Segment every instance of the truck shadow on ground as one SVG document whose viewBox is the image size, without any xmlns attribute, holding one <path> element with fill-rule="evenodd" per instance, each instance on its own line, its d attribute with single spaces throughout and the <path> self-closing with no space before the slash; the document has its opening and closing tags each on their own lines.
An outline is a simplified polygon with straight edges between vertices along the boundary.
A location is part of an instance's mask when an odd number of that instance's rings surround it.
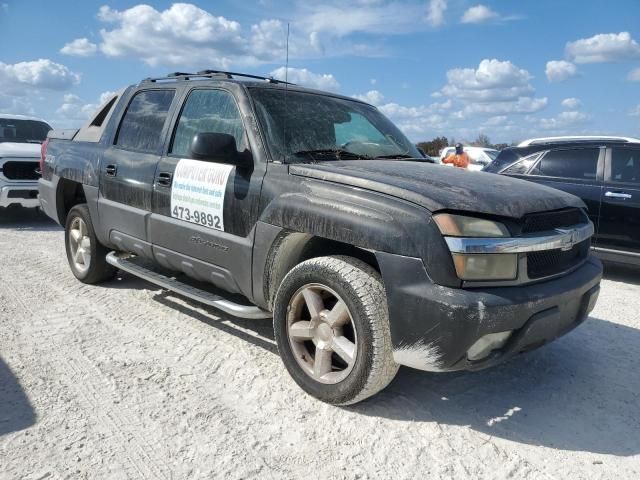
<svg viewBox="0 0 640 480">
<path fill-rule="evenodd" d="M 429 373 L 403 367 L 389 387 L 371 399 L 345 409 L 357 414 L 397 420 L 467 426 L 486 435 L 521 443 L 559 449 L 625 456 L 637 455 L 640 451 L 640 395 L 640 377 L 637 373 L 637 366 L 640 362 L 640 330 L 592 317 L 579 328 L 560 339 L 535 351 L 517 357 L 502 365 L 481 372 Z M 226 333 L 236 336 L 273 354 L 277 354 L 271 321 L 236 318 L 165 291 L 152 297 L 157 302 Z M 121 288 L 133 288 L 138 279 L 123 275 Z M 149 283 L 143 282 L 142 288 L 148 287 Z"/>
<path fill-rule="evenodd" d="M 61 230 L 63 229 L 42 212 L 33 208 L 11 207 L 13 208 L 0 208 L 0 230 L 7 228 L 18 230 L 49 231 Z"/>
<path fill-rule="evenodd" d="M 640 330 L 591 317 L 583 326 L 555 342 L 492 369 L 476 372 L 444 373 L 431 374 L 403 367 L 390 386 L 378 395 L 349 409 L 362 415 L 383 417 L 407 421 L 429 422 L 465 426 L 488 435 L 522 443 L 559 449 L 625 456 L 631 456 L 640 453 L 640 375 L 636 372 L 640 359 Z"/>
<path fill-rule="evenodd" d="M 36 414 L 20 384 L 7 364 L 0 357 L 0 436 L 13 432 L 25 429 L 33 425 L 36 420 Z"/>
<path fill-rule="evenodd" d="M 178 302 L 171 293 L 163 291 L 163 292 L 155 296 L 154 300 L 163 305 L 189 316 L 223 332 L 230 334 L 259 347 L 273 354 L 278 354 L 274 339 L 273 327 L 271 319 L 244 319 L 227 315 L 212 308 L 204 307 L 196 302 L 188 300 L 182 299 Z"/>
<path fill-rule="evenodd" d="M 628 283 L 634 285 L 640 285 L 640 266 L 631 266 L 604 262 L 604 273 L 603 278 L 612 281 Z"/>
</svg>

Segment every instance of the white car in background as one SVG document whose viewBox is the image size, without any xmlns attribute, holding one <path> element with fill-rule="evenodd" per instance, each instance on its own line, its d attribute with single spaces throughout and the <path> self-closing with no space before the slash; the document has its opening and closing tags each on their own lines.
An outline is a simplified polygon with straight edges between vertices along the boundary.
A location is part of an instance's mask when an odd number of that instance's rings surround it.
<svg viewBox="0 0 640 480">
<path fill-rule="evenodd" d="M 465 153 L 469 156 L 470 160 L 469 170 L 479 171 L 491 163 L 498 156 L 499 151 L 495 149 L 480 147 L 464 146 L 463 149 Z M 455 153 L 455 147 L 451 146 L 445 148 L 440 151 L 440 163 L 448 156 L 453 153 Z"/>
<path fill-rule="evenodd" d="M 19 115 L 0 114 L 0 208 L 15 205 L 26 207 L 39 207 L 38 186 L 41 146 L 51 128 L 49 124 L 42 120 L 37 118 Z"/>
</svg>

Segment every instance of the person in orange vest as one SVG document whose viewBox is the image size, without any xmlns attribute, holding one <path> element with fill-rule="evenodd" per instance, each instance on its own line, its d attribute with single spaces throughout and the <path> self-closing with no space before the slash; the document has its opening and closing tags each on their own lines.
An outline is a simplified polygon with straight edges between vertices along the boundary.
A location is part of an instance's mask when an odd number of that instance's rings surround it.
<svg viewBox="0 0 640 480">
<path fill-rule="evenodd" d="M 466 169 L 470 163 L 469 156 L 464 152 L 462 144 L 459 143 L 455 145 L 455 153 L 451 154 L 441 161 L 445 164 L 451 164 L 455 167 L 462 168 Z"/>
</svg>

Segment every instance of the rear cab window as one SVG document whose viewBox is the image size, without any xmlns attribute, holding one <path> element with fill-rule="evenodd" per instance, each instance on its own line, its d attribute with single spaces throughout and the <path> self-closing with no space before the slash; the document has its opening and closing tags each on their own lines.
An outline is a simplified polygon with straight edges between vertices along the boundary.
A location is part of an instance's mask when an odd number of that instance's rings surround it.
<svg viewBox="0 0 640 480">
<path fill-rule="evenodd" d="M 596 147 L 589 148 L 563 149 L 552 150 L 545 153 L 537 164 L 530 173 L 531 175 L 540 176 L 582 180 L 590 180 L 595 181 L 598 177 L 598 165 L 600 154 L 600 148 Z"/>
<path fill-rule="evenodd" d="M 120 124 L 114 143 L 120 148 L 144 152 L 154 152 L 162 142 L 163 129 L 175 94 L 175 90 L 147 90 L 136 93 L 128 105 Z"/>
</svg>

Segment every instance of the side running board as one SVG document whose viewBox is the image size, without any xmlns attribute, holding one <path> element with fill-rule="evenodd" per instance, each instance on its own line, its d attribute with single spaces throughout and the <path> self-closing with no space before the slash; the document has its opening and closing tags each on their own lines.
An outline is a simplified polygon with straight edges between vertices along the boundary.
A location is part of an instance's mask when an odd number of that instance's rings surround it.
<svg viewBox="0 0 640 480">
<path fill-rule="evenodd" d="M 119 256 L 114 252 L 110 252 L 106 257 L 107 263 L 121 270 L 143 279 L 163 288 L 176 293 L 180 295 L 213 307 L 234 316 L 249 319 L 257 319 L 272 318 L 270 313 L 256 306 L 237 304 L 211 292 L 192 286 L 135 262 L 135 257 L 130 256 L 127 258 Z"/>
</svg>

